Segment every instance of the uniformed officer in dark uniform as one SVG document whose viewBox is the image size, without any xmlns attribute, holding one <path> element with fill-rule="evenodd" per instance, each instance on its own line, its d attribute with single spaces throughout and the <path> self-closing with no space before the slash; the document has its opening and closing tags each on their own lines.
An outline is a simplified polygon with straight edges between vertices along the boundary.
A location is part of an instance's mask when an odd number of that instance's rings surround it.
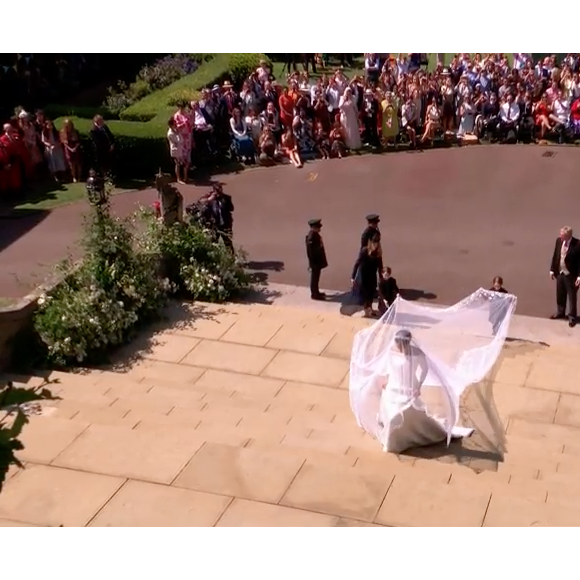
<svg viewBox="0 0 580 580">
<path fill-rule="evenodd" d="M 380 218 L 378 214 L 370 214 L 366 216 L 367 226 L 363 232 L 361 238 L 361 249 L 366 247 L 371 239 L 376 240 L 380 243 L 381 239 L 381 233 L 379 229 Z M 382 256 L 381 254 L 380 265 L 380 272 L 382 276 L 384 269 L 383 267 Z"/>
<path fill-rule="evenodd" d="M 374 238 L 378 237 L 380 241 L 380 234 L 379 225 L 380 219 L 379 215 L 375 214 L 370 214 L 366 216 L 367 226 L 363 232 L 361 239 L 361 249 L 367 246 L 369 241 Z"/>
<path fill-rule="evenodd" d="M 310 280 L 311 298 L 314 300 L 325 300 L 327 296 L 319 291 L 319 286 L 321 271 L 328 266 L 325 250 L 320 231 L 322 224 L 320 219 L 313 219 L 308 222 L 310 230 L 306 237 L 306 248 L 310 273 Z"/>
</svg>

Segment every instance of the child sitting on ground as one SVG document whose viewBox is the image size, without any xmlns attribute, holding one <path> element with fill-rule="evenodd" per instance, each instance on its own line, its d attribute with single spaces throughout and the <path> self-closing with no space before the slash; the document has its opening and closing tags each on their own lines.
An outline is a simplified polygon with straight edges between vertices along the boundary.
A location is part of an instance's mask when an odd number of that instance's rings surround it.
<svg viewBox="0 0 580 580">
<path fill-rule="evenodd" d="M 492 300 L 490 305 L 489 320 L 492 326 L 492 335 L 496 336 L 500 329 L 503 320 L 506 314 L 506 304 L 501 300 Z M 503 278 L 499 276 L 494 277 L 490 291 L 508 295 L 508 291 L 503 286 Z"/>
<path fill-rule="evenodd" d="M 392 270 L 390 267 L 386 267 L 384 277 L 382 277 L 379 283 L 379 313 L 382 315 L 393 303 L 399 294 L 399 290 L 396 279 L 392 275 Z"/>
<path fill-rule="evenodd" d="M 495 276 L 492 282 L 492 286 L 489 291 L 493 291 L 501 293 L 508 293 L 508 292 L 503 286 L 503 278 L 500 276 Z"/>
</svg>

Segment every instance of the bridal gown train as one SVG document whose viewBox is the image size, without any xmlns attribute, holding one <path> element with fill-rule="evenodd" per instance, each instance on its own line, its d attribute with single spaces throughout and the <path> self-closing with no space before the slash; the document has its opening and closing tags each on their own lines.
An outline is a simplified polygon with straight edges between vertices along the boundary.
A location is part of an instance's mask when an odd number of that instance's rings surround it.
<svg viewBox="0 0 580 580">
<path fill-rule="evenodd" d="M 443 411 L 440 419 L 436 414 L 436 407 L 426 404 L 422 397 L 421 389 L 428 374 L 427 362 L 423 353 L 417 351 L 412 356 L 391 352 L 388 381 L 381 395 L 378 418 L 379 426 L 379 438 L 383 444 L 384 452 L 400 453 L 411 448 L 439 443 L 447 440 L 447 431 Z M 473 430 L 456 426 L 452 429 L 451 436 L 457 438 L 470 436 Z"/>
</svg>

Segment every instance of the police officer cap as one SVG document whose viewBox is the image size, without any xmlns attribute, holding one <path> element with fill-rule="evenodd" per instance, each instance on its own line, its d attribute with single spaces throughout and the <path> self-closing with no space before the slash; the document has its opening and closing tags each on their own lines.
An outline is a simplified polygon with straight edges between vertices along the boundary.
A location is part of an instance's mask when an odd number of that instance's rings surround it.
<svg viewBox="0 0 580 580">
<path fill-rule="evenodd" d="M 311 227 L 320 227 L 322 224 L 322 220 L 320 219 L 312 219 L 308 221 L 308 225 Z"/>
<path fill-rule="evenodd" d="M 380 221 L 380 218 L 378 214 L 374 214 L 374 213 L 366 216 L 366 219 L 369 223 L 378 222 Z"/>
</svg>

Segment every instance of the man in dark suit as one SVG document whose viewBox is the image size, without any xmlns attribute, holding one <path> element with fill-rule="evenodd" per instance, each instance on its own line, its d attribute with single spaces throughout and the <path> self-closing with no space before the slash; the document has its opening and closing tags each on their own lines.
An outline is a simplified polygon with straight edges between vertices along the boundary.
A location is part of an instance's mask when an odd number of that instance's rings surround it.
<svg viewBox="0 0 580 580">
<path fill-rule="evenodd" d="M 93 120 L 93 126 L 90 131 L 90 137 L 93 144 L 95 157 L 96 169 L 99 174 L 103 176 L 110 174 L 112 167 L 113 156 L 115 141 L 113 135 L 101 115 L 96 115 Z"/>
<path fill-rule="evenodd" d="M 216 234 L 218 240 L 221 238 L 225 245 L 230 251 L 234 252 L 233 241 L 233 219 L 234 205 L 231 196 L 224 193 L 221 185 L 216 183 L 213 187 L 209 198 L 214 220 L 217 230 Z"/>
<path fill-rule="evenodd" d="M 328 266 L 324 245 L 320 233 L 322 224 L 320 219 L 311 219 L 308 223 L 311 229 L 306 236 L 306 248 L 310 273 L 310 281 L 311 299 L 321 301 L 326 300 L 326 295 L 320 291 L 319 286 L 321 271 Z"/>
<path fill-rule="evenodd" d="M 555 319 L 566 319 L 566 305 L 568 302 L 568 319 L 570 327 L 575 327 L 577 319 L 577 295 L 580 284 L 580 241 L 573 236 L 572 227 L 563 227 L 556 242 L 551 264 L 550 275 L 551 279 L 556 281 L 557 313 L 550 318 Z"/>
</svg>

